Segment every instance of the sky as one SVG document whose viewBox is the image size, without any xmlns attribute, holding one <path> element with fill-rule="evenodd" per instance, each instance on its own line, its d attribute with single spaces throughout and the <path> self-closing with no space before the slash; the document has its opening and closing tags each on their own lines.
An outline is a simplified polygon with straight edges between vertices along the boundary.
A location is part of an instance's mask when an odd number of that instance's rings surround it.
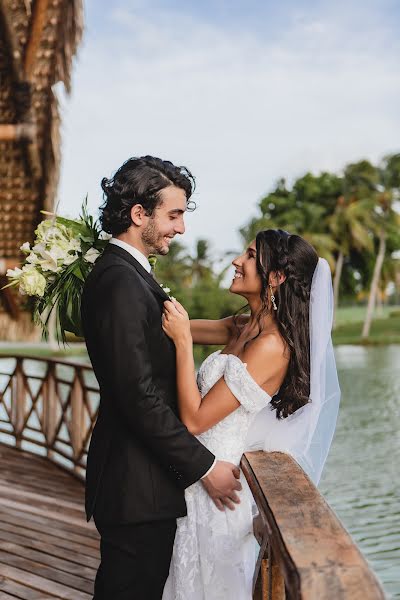
<svg viewBox="0 0 400 600">
<path fill-rule="evenodd" d="M 197 238 L 208 238 L 216 254 L 241 250 L 242 244 L 238 230 L 257 214 L 257 203 L 282 176 L 290 182 L 308 171 L 341 170 L 346 163 L 366 158 L 376 162 L 387 153 L 400 151 L 400 36 L 400 3 L 396 0 L 280 0 L 203 0 L 169 1 L 141 0 L 89 0 L 85 1 L 86 25 L 83 41 L 74 66 L 72 96 L 66 97 L 57 85 L 62 111 L 63 155 L 57 212 L 76 217 L 87 193 L 89 209 L 96 217 L 102 200 L 100 180 L 110 176 L 129 157 L 150 154 L 188 167 L 196 177 L 196 211 L 186 216 L 187 230 L 181 240 L 192 248 Z"/>
</svg>

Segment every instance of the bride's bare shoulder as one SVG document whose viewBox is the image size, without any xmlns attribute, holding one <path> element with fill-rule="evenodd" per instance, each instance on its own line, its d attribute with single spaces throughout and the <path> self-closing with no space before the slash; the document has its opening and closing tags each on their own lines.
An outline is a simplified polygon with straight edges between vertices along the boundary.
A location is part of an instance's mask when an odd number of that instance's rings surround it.
<svg viewBox="0 0 400 600">
<path fill-rule="evenodd" d="M 252 340 L 247 344 L 242 356 L 242 360 L 247 363 L 249 369 L 258 375 L 264 374 L 267 379 L 276 373 L 280 372 L 282 369 L 286 369 L 290 358 L 290 353 L 288 352 L 286 343 L 278 331 L 271 331 L 269 332 L 262 332 L 256 339 Z"/>
</svg>

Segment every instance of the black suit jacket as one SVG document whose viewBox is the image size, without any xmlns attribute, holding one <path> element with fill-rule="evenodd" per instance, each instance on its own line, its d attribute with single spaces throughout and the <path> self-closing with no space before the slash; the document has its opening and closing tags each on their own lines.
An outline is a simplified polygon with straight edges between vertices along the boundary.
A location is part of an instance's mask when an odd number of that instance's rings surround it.
<svg viewBox="0 0 400 600">
<path fill-rule="evenodd" d="M 135 523 L 184 516 L 186 512 L 183 489 L 199 479 L 212 465 L 214 457 L 187 429 L 177 417 L 175 349 L 173 343 L 164 333 L 161 326 L 163 303 L 168 298 L 159 285 L 131 254 L 116 245 L 109 244 L 86 280 L 82 300 L 82 322 L 87 348 L 100 388 L 100 406 L 88 453 L 86 479 L 86 512 L 88 521 L 94 512 L 95 519 L 107 523 Z"/>
</svg>

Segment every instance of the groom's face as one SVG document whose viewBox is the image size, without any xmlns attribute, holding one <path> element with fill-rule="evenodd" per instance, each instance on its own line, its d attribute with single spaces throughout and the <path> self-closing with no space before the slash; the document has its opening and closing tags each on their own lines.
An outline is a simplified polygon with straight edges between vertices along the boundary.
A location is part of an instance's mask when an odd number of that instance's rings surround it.
<svg viewBox="0 0 400 600">
<path fill-rule="evenodd" d="M 142 241 L 150 253 L 165 255 L 169 252 L 169 247 L 172 240 L 176 234 L 183 234 L 185 231 L 184 216 L 187 205 L 186 194 L 181 188 L 171 185 L 161 190 L 160 195 L 161 201 L 154 211 L 152 215 L 144 226 L 142 234 Z"/>
</svg>

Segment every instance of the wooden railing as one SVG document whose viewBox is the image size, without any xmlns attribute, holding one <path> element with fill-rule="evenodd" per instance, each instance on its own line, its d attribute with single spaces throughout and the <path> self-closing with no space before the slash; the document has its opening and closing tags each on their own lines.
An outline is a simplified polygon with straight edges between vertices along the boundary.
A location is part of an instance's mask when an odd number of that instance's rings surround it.
<svg viewBox="0 0 400 600">
<path fill-rule="evenodd" d="M 0 437 L 1 441 L 25 450 L 45 455 L 83 480 L 85 473 L 87 450 L 92 430 L 96 421 L 99 401 L 99 389 L 91 366 L 70 361 L 25 357 L 1 356 L 0 361 Z"/>
<path fill-rule="evenodd" d="M 255 534 L 261 546 L 254 581 L 254 599 L 262 600 L 384 600 L 384 593 L 374 574 L 354 542 L 332 510 L 301 468 L 289 455 L 279 452 L 260 452 L 248 452 L 242 459 L 241 465 L 259 510 L 259 515 L 255 523 Z"/>
<path fill-rule="evenodd" d="M 260 600 L 384 600 L 384 594 L 375 576 L 352 539 L 318 491 L 295 461 L 288 455 L 277 452 L 250 452 L 243 457 L 241 465 L 260 513 L 255 520 L 254 531 L 260 545 L 259 557 L 254 576 L 254 599 Z M 84 479 L 88 443 L 97 415 L 99 396 L 98 386 L 91 367 L 74 362 L 25 357 L 0 357 L 0 441 L 28 451 L 43 454 L 82 479 Z"/>
</svg>

